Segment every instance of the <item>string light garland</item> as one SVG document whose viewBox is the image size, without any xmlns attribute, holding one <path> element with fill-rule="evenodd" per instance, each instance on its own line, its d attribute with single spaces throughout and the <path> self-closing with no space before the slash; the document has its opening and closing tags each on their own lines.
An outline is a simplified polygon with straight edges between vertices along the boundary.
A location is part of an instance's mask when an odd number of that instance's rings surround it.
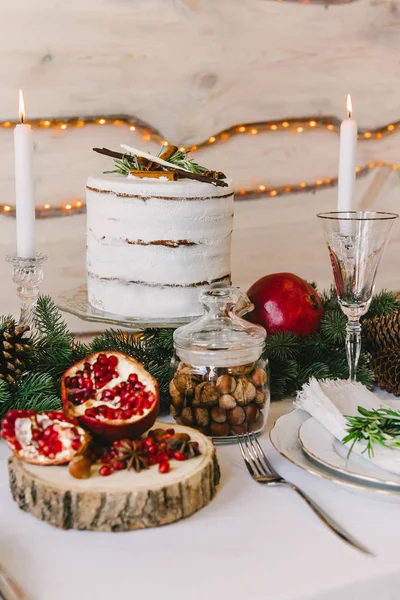
<svg viewBox="0 0 400 600">
<path fill-rule="evenodd" d="M 279 120 L 260 121 L 234 125 L 221 131 L 198 143 L 187 147 L 181 145 L 179 150 L 194 152 L 200 149 L 226 141 L 234 136 L 247 135 L 254 136 L 263 133 L 284 131 L 300 135 L 307 131 L 326 130 L 339 134 L 341 120 L 334 116 L 317 117 L 290 118 Z M 111 125 L 116 127 L 123 126 L 128 127 L 130 131 L 139 133 L 144 141 L 152 141 L 168 146 L 169 143 L 156 128 L 137 118 L 125 115 L 73 117 L 59 118 L 40 118 L 27 121 L 33 128 L 44 129 L 57 129 L 63 131 L 75 128 L 81 128 L 88 125 L 95 126 Z M 337 177 L 332 178 L 321 178 L 311 182 L 303 182 L 271 187 L 265 183 L 261 183 L 250 189 L 239 188 L 235 192 L 237 200 L 251 199 L 268 196 L 272 197 L 305 192 L 312 192 L 337 185 Z M 85 203 L 77 198 L 59 206 L 46 203 L 36 207 L 36 219 L 49 218 L 80 214 L 86 211 Z M 395 121 L 373 129 L 360 129 L 358 133 L 358 139 L 366 141 L 380 139 L 394 134 L 400 130 L 400 121 Z M 361 167 L 356 167 L 356 176 L 361 177 L 373 169 L 387 166 L 394 170 L 399 170 L 399 165 L 392 163 L 377 162 Z M 7 204 L 0 204 L 0 214 L 7 216 L 15 217 L 15 207 Z M 13 128 L 20 121 L 0 121 L 0 128 L 6 129 Z"/>
<path fill-rule="evenodd" d="M 263 197 L 273 197 L 306 192 L 314 192 L 318 190 L 337 186 L 338 177 L 332 178 L 318 179 L 312 182 L 303 182 L 292 184 L 270 187 L 265 184 L 260 184 L 251 189 L 239 188 L 235 190 L 235 200 L 248 200 Z M 70 203 L 59 206 L 54 206 L 47 204 L 36 207 L 36 218 L 41 218 L 56 217 L 80 214 L 86 212 L 86 206 L 84 202 L 74 198 Z M 378 162 L 378 163 L 371 162 L 367 165 L 362 167 L 356 166 L 356 178 L 361 178 L 371 171 L 378 168 L 388 167 L 394 171 L 398 171 L 400 167 L 395 163 Z M 7 216 L 15 217 L 15 207 L 5 204 L 0 204 L 0 214 Z"/>
</svg>

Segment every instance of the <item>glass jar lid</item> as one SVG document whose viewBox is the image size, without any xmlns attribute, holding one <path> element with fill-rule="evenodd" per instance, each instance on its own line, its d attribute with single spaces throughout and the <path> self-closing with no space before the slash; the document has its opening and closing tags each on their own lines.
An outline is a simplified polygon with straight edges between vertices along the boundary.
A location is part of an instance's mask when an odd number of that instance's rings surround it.
<svg viewBox="0 0 400 600">
<path fill-rule="evenodd" d="M 212 285 L 201 293 L 200 300 L 204 308 L 203 316 L 191 323 L 174 330 L 174 342 L 175 350 L 179 358 L 186 363 L 201 366 L 213 366 L 226 367 L 240 365 L 256 361 L 261 355 L 263 351 L 266 337 L 266 332 L 263 327 L 246 321 L 240 316 L 254 308 L 245 294 L 238 289 L 220 283 Z"/>
</svg>

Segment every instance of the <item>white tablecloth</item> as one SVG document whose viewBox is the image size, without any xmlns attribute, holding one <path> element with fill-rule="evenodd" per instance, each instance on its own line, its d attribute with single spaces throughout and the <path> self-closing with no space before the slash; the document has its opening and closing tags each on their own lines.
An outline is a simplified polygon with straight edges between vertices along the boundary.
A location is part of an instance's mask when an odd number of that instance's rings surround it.
<svg viewBox="0 0 400 600">
<path fill-rule="evenodd" d="M 247 599 L 256 600 L 398 600 L 400 596 L 400 503 L 372 499 L 353 494 L 303 472 L 276 453 L 266 434 L 260 439 L 275 467 L 286 477 L 299 485 L 376 554 L 378 558 L 370 558 L 349 547 L 322 525 L 303 501 L 289 489 L 261 487 L 250 479 L 236 446 L 217 448 L 223 477 L 217 495 L 210 505 L 188 519 L 162 528 L 114 534 L 58 530 L 20 511 L 11 499 L 7 478 L 7 450 L 4 443 L 0 443 L 0 562 L 25 590 L 30 600 L 108 600 L 161 598 L 165 600 Z M 271 424 L 278 415 L 291 409 L 291 403 L 287 401 L 272 406 L 270 418 Z"/>
</svg>

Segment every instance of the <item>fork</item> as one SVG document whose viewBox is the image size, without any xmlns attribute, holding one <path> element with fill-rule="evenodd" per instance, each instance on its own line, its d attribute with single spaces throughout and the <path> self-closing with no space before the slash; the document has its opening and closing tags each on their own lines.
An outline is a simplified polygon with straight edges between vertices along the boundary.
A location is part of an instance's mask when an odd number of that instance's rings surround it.
<svg viewBox="0 0 400 600">
<path fill-rule="evenodd" d="M 359 542 L 321 508 L 310 497 L 294 484 L 286 480 L 278 474 L 268 459 L 261 447 L 255 435 L 253 433 L 238 436 L 237 437 L 245 464 L 251 476 L 257 483 L 275 486 L 280 485 L 284 485 L 295 491 L 309 506 L 320 519 L 337 535 L 343 540 L 355 548 L 368 555 L 375 556 L 372 552 Z"/>
</svg>

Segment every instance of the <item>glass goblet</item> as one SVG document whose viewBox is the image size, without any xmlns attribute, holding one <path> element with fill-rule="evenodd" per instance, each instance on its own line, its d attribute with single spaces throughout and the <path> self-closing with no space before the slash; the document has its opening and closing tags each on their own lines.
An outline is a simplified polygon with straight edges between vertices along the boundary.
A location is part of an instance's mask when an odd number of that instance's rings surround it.
<svg viewBox="0 0 400 600">
<path fill-rule="evenodd" d="M 360 318 L 368 311 L 372 298 L 376 273 L 393 223 L 399 215 L 393 213 L 377 212 L 335 212 L 321 213 L 317 215 L 323 228 L 329 251 L 340 308 L 347 317 L 346 336 L 346 352 L 349 370 L 349 381 L 356 381 L 357 368 L 361 347 L 361 329 Z"/>
</svg>

